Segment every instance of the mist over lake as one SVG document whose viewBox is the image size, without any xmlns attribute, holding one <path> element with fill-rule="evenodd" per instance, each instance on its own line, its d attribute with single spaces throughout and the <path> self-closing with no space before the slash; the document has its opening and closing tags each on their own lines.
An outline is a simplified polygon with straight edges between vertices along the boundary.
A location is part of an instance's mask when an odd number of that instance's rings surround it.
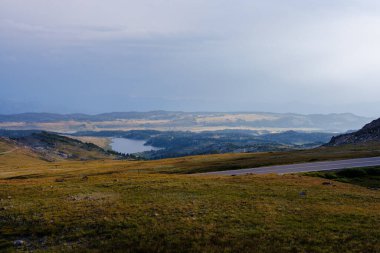
<svg viewBox="0 0 380 253">
<path fill-rule="evenodd" d="M 112 138 L 111 146 L 114 151 L 126 154 L 131 154 L 160 149 L 155 147 L 151 146 L 144 145 L 146 141 L 142 140 L 135 140 L 123 138 Z"/>
</svg>

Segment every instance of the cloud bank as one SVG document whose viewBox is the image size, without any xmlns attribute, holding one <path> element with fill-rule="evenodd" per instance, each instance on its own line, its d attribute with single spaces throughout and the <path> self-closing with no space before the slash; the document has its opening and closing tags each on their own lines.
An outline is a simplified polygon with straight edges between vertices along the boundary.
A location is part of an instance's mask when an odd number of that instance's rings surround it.
<svg viewBox="0 0 380 253">
<path fill-rule="evenodd" d="M 142 0 L 138 1 L 114 0 L 105 1 L 97 0 L 2 0 L 0 4 L 0 84 L 2 101 L 37 103 L 47 111 L 57 108 L 64 112 L 91 112 L 164 109 L 168 110 L 267 111 L 312 113 L 341 112 L 353 112 L 365 115 L 380 116 L 376 109 L 380 104 L 378 97 L 380 74 L 376 69 L 380 64 L 380 2 L 367 0 L 309 1 L 294 0 L 278 1 L 176 0 Z"/>
</svg>

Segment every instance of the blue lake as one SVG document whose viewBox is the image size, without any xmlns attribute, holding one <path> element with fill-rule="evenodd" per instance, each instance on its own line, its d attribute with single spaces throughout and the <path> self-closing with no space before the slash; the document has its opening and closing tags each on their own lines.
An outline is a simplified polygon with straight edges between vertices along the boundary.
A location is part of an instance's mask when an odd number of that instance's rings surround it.
<svg viewBox="0 0 380 253">
<path fill-rule="evenodd" d="M 126 154 L 130 154 L 153 150 L 157 150 L 160 149 L 152 146 L 148 146 L 144 145 L 146 141 L 140 140 L 135 140 L 123 138 L 112 138 L 111 141 L 112 141 L 111 146 L 112 150 L 122 153 Z"/>
</svg>

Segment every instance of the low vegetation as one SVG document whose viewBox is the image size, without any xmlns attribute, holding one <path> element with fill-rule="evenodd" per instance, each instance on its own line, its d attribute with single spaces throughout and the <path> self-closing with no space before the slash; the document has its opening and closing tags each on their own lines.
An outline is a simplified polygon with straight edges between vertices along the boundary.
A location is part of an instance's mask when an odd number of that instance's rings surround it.
<svg viewBox="0 0 380 253">
<path fill-rule="evenodd" d="M 338 183 L 326 186 L 322 179 L 294 175 L 280 176 L 205 177 L 201 176 L 149 174 L 124 171 L 124 173 L 87 176 L 80 173 L 66 177 L 64 173 L 36 178 L 15 178 L 0 181 L 0 251 L 7 252 L 18 250 L 53 252 L 61 251 L 84 252 L 88 251 L 103 252 L 297 252 L 378 252 L 380 248 L 380 212 L 380 197 L 379 192 L 353 185 Z"/>
<path fill-rule="evenodd" d="M 333 181 L 328 179 L 303 175 L 283 175 L 213 176 L 173 174 L 186 173 L 277 163 L 308 161 L 316 159 L 346 158 L 356 156 L 378 155 L 376 147 L 371 150 L 360 147 L 348 147 L 344 149 L 324 148 L 314 154 L 310 151 L 282 153 L 234 154 L 189 157 L 154 161 L 119 161 L 111 160 L 75 161 L 65 160 L 53 162 L 44 161 L 30 149 L 20 147 L 12 152 L 0 155 L 0 252 L 30 251 L 37 252 L 380 252 L 380 191 L 357 185 Z M 0 150 L 9 151 L 15 147 L 12 141 L 2 140 L 0 144 Z"/>
<path fill-rule="evenodd" d="M 306 173 L 306 175 L 319 177 L 333 180 L 341 182 L 354 184 L 373 189 L 380 189 L 380 167 L 369 167 L 365 168 L 355 168 L 335 171 L 331 171 L 315 172 Z"/>
<path fill-rule="evenodd" d="M 339 147 L 323 147 L 307 150 L 301 150 L 281 152 L 244 153 L 236 154 L 226 154 L 199 156 L 185 157 L 173 159 L 165 159 L 154 162 L 152 163 L 161 165 L 156 170 L 165 173 L 199 173 L 216 171 L 258 167 L 285 164 L 293 164 L 297 163 L 347 159 L 356 158 L 373 157 L 380 156 L 380 144 L 372 144 L 370 145 L 350 145 Z"/>
</svg>

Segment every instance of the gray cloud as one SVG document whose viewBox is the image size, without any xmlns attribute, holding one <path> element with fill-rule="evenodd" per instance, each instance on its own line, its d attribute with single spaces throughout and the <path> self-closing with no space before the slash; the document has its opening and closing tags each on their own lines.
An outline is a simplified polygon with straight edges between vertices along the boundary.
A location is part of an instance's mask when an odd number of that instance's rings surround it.
<svg viewBox="0 0 380 253">
<path fill-rule="evenodd" d="M 319 0 L 256 1 L 200 0 L 142 0 L 138 1 L 114 0 L 66 0 L 2 0 L 0 4 L 0 84 L 3 96 L 16 100 L 40 101 L 44 104 L 56 103 L 60 106 L 69 101 L 76 101 L 66 108 L 82 111 L 172 109 L 181 108 L 187 110 L 260 110 L 314 112 L 337 111 L 348 111 L 375 116 L 376 112 L 368 107 L 380 106 L 378 98 L 380 74 L 376 69 L 380 64 L 380 15 L 378 11 L 380 4 L 376 1 L 339 0 L 335 1 Z M 101 105 L 95 101 L 105 101 Z"/>
</svg>

